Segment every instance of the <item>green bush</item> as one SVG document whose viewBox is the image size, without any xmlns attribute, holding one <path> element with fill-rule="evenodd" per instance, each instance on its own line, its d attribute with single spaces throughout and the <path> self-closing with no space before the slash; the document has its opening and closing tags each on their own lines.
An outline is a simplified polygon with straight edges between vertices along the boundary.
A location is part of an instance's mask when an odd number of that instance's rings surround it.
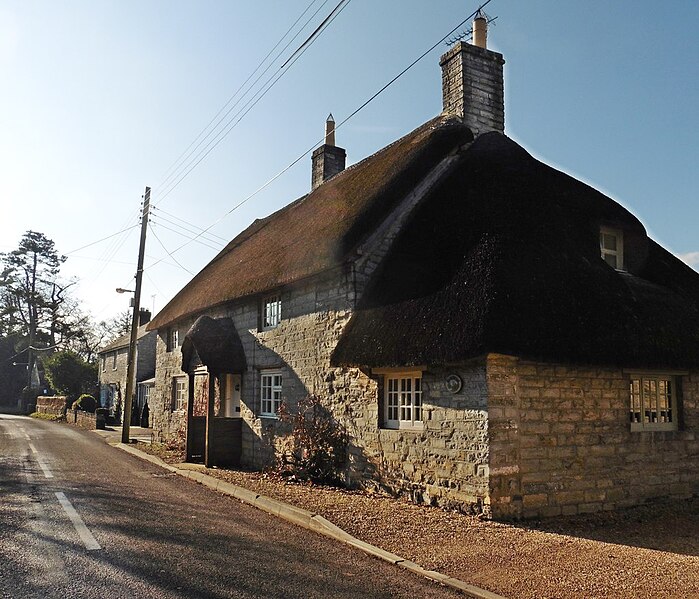
<svg viewBox="0 0 699 599">
<path fill-rule="evenodd" d="M 97 406 L 96 400 L 92 395 L 88 394 L 82 394 L 72 405 L 72 409 L 77 409 L 88 412 L 94 413 Z"/>
</svg>

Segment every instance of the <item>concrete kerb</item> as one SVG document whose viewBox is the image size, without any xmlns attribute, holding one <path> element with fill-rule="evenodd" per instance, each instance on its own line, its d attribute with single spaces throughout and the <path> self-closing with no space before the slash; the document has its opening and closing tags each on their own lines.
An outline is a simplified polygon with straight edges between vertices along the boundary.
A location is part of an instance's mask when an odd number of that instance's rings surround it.
<svg viewBox="0 0 699 599">
<path fill-rule="evenodd" d="M 317 514 L 256 493 L 245 488 L 210 476 L 198 471 L 174 467 L 155 456 L 146 453 L 125 444 L 119 443 L 113 445 L 124 451 L 186 478 L 193 480 L 212 489 L 228 495 L 268 513 L 356 548 L 369 555 L 373 556 L 416 574 L 457 590 L 474 599 L 507 599 L 502 596 L 438 572 L 425 569 L 413 562 L 356 538 L 323 517 Z"/>
</svg>

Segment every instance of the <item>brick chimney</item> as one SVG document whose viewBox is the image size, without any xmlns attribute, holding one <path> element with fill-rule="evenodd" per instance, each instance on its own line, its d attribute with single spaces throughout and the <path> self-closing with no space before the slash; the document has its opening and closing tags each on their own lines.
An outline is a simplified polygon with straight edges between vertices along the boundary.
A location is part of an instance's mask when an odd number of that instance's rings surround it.
<svg viewBox="0 0 699 599">
<path fill-rule="evenodd" d="M 148 323 L 151 319 L 151 311 L 145 308 L 140 308 L 139 313 L 139 325 L 137 326 L 141 326 Z"/>
<path fill-rule="evenodd" d="M 312 155 L 312 191 L 324 182 L 345 169 L 346 159 L 346 153 L 345 149 L 335 146 L 335 122 L 331 113 L 326 120 L 325 135 L 325 143 L 314 151 Z"/>
<path fill-rule="evenodd" d="M 504 99 L 503 66 L 505 62 L 501 54 L 487 49 L 487 19 L 480 11 L 473 21 L 473 44 L 458 42 L 441 57 L 443 102 L 443 113 L 460 116 L 475 136 L 490 131 L 504 132 Z"/>
</svg>

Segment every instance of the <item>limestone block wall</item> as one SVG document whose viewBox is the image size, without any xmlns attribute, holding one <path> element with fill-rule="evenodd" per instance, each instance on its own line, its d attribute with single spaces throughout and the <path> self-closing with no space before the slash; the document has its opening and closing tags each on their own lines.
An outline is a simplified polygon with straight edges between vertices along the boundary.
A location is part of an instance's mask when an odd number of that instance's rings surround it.
<svg viewBox="0 0 699 599">
<path fill-rule="evenodd" d="M 259 330 L 260 299 L 256 299 L 237 306 L 228 313 L 234 321 L 246 353 L 248 370 L 243 376 L 241 413 L 244 420 L 242 451 L 242 463 L 255 467 L 264 467 L 273 461 L 275 444 L 288 432 L 287 427 L 275 418 L 261 417 L 261 374 L 268 369 L 280 370 L 282 376 L 282 399 L 292 411 L 296 409 L 298 401 L 309 394 L 317 394 L 327 399 L 329 409 L 336 413 L 345 399 L 336 393 L 335 381 L 343 376 L 339 370 L 330 367 L 330 356 L 349 318 L 354 299 L 351 277 L 343 273 L 335 273 L 328 277 L 281 291 L 281 322 L 276 328 L 266 331 Z"/>
<path fill-rule="evenodd" d="M 103 368 L 100 361 L 99 383 L 103 384 L 120 384 L 122 391 L 125 390 L 128 364 L 128 348 L 120 348 L 106 354 L 106 359 Z M 114 366 L 113 357 L 116 352 L 116 362 Z"/>
<path fill-rule="evenodd" d="M 521 518 L 522 510 L 521 458 L 519 441 L 520 425 L 520 399 L 518 393 L 518 359 L 510 356 L 489 353 L 486 359 L 486 378 L 488 401 L 488 428 L 489 454 L 488 471 L 489 499 L 492 516 L 496 518 Z"/>
<path fill-rule="evenodd" d="M 498 366 L 509 362 L 511 373 L 501 385 L 502 396 L 490 395 L 491 431 L 491 492 L 495 517 L 532 517 L 582 513 L 621 508 L 664 497 L 686 497 L 699 492 L 699 377 L 696 372 L 681 376 L 683 421 L 678 431 L 631 431 L 629 420 L 629 374 L 620 369 L 557 365 L 524 361 L 503 357 L 492 357 L 494 376 Z"/>
<path fill-rule="evenodd" d="M 489 514 L 488 487 L 488 465 L 489 461 L 487 395 L 485 368 L 482 361 L 456 368 L 428 368 L 422 376 L 424 421 L 422 430 L 392 430 L 381 427 L 381 412 L 383 389 L 383 377 L 377 377 L 377 383 L 366 396 L 364 403 L 353 404 L 353 441 L 368 463 L 369 469 L 357 469 L 365 477 L 357 482 L 366 486 L 373 484 L 397 493 L 406 495 L 416 502 Z M 456 373 L 464 383 L 458 393 L 449 392 L 445 385 L 446 376 Z"/>
<path fill-rule="evenodd" d="M 188 377 L 181 369 L 181 363 L 182 357 L 180 348 L 176 348 L 171 351 L 167 351 L 167 330 L 158 330 L 155 340 L 156 367 L 155 372 L 155 384 L 150 397 L 150 418 L 155 442 L 173 442 L 178 439 L 184 444 L 186 427 L 186 410 L 173 410 L 173 378 L 180 376 L 184 377 L 185 389 L 188 390 Z M 191 323 L 187 322 L 178 325 L 181 340 Z"/>
</svg>

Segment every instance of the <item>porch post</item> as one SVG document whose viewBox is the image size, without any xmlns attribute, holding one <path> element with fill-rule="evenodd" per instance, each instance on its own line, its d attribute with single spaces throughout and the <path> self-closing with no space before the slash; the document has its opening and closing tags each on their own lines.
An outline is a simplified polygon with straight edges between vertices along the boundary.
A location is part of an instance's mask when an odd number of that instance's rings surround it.
<svg viewBox="0 0 699 599">
<path fill-rule="evenodd" d="M 212 449 L 212 445 L 214 422 L 215 390 L 215 377 L 213 373 L 209 372 L 208 375 L 208 396 L 206 422 L 205 449 L 205 459 L 204 463 L 207 468 L 212 466 L 212 460 L 213 454 Z"/>
<path fill-rule="evenodd" d="M 193 419 L 194 397 L 194 382 L 195 378 L 193 373 L 189 373 L 187 417 L 186 442 L 186 461 L 189 462 L 192 460 L 193 446 Z"/>
</svg>

